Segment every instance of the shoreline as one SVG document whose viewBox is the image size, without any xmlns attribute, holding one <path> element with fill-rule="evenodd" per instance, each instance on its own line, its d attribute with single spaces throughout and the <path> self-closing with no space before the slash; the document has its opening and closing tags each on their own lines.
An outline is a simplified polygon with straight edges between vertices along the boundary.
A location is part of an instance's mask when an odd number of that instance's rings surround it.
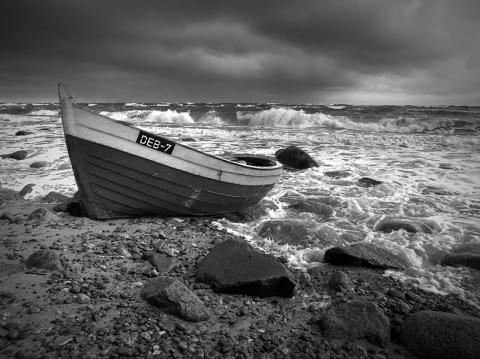
<svg viewBox="0 0 480 359">
<path fill-rule="evenodd" d="M 354 267 L 342 267 L 325 264 L 305 272 L 286 266 L 296 285 L 294 298 L 267 297 L 261 298 L 245 295 L 216 293 L 209 286 L 195 282 L 196 267 L 214 247 L 228 239 L 245 240 L 214 227 L 209 218 L 156 218 L 118 219 L 102 222 L 48 211 L 46 217 L 28 218 L 38 208 L 51 209 L 53 204 L 8 197 L 0 209 L 0 214 L 10 213 L 13 219 L 3 214 L 0 224 L 0 357 L 42 358 L 59 357 L 92 358 L 140 357 L 145 358 L 311 358 L 418 358 L 399 341 L 399 335 L 406 320 L 415 313 L 427 310 L 442 313 L 453 313 L 479 319 L 480 311 L 452 295 L 443 296 L 425 292 L 383 274 L 383 270 Z M 384 346 L 373 344 L 364 338 L 326 336 L 320 319 L 327 311 L 358 301 L 375 304 L 389 321 L 389 342 Z M 140 297 L 140 290 L 151 279 L 162 275 L 178 279 L 200 298 L 212 314 L 210 320 L 193 323 L 163 312 Z M 52 251 L 59 256 L 63 270 L 55 271 L 24 267 L 31 254 L 40 249 Z M 166 273 L 158 273 L 142 255 L 146 251 L 154 251 L 168 257 L 173 264 Z M 331 287 L 330 278 L 337 271 L 345 273 L 351 281 L 351 287 L 341 292 Z"/>
</svg>

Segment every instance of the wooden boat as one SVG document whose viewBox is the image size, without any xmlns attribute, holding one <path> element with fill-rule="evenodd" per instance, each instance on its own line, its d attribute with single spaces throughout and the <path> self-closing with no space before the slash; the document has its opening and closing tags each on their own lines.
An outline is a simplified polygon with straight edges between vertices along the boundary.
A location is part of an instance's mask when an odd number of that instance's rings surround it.
<svg viewBox="0 0 480 359">
<path fill-rule="evenodd" d="M 159 135 L 150 133 L 103 116 L 94 113 L 76 104 L 71 94 L 64 84 L 59 84 L 58 88 L 66 143 L 74 174 L 87 216 L 96 219 L 122 218 L 154 215 L 171 216 L 207 216 L 237 211 L 257 203 L 268 194 L 278 180 L 283 170 L 283 166 L 273 158 L 253 155 L 236 156 L 230 160 L 207 154 Z"/>
</svg>

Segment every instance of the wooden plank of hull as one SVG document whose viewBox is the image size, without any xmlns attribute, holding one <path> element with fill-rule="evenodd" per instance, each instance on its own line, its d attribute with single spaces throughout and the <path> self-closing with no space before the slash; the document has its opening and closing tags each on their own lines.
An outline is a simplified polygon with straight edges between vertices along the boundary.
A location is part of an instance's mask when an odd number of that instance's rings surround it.
<svg viewBox="0 0 480 359">
<path fill-rule="evenodd" d="M 254 186 L 243 186 L 204 178 L 166 166 L 161 166 L 148 160 L 104 146 L 71 136 L 65 136 L 78 186 L 85 201 L 86 210 L 89 217 L 100 219 L 128 217 L 147 215 L 209 215 L 232 212 L 257 203 L 274 187 L 275 178 L 270 185 Z"/>
</svg>

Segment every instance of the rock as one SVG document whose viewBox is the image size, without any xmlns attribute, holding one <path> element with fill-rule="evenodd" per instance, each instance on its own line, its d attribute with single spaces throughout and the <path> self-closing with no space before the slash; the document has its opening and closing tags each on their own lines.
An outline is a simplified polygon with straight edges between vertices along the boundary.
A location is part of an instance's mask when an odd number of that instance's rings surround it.
<svg viewBox="0 0 480 359">
<path fill-rule="evenodd" d="M 38 220 L 43 221 L 58 220 L 58 216 L 56 214 L 49 210 L 45 208 L 39 208 L 35 210 L 29 215 L 28 220 Z"/>
<path fill-rule="evenodd" d="M 25 264 L 27 268 L 36 268 L 48 270 L 53 271 L 63 271 L 63 267 L 58 256 L 55 252 L 46 249 L 38 250 L 29 256 Z"/>
<path fill-rule="evenodd" d="M 210 285 L 215 291 L 227 293 L 244 294 L 261 297 L 266 297 L 277 296 L 289 298 L 293 296 L 295 285 L 284 265 L 277 261 L 273 255 L 262 253 L 256 250 L 247 243 L 229 239 L 215 246 L 205 258 L 198 266 L 196 277 L 197 283 L 204 283 Z"/>
<path fill-rule="evenodd" d="M 325 260 L 323 260 L 324 256 L 324 252 L 321 250 L 314 249 L 310 249 L 305 251 L 302 257 L 303 260 L 308 263 L 321 263 Z"/>
<path fill-rule="evenodd" d="M 3 212 L 0 216 L 0 219 L 4 219 L 9 221 L 10 222 L 15 222 L 16 218 L 11 213 L 7 212 Z"/>
<path fill-rule="evenodd" d="M 28 152 L 24 150 L 20 150 L 9 154 L 1 155 L 1 157 L 2 159 L 7 158 L 9 158 L 17 160 L 22 160 L 26 158 L 28 154 Z"/>
<path fill-rule="evenodd" d="M 161 276 L 150 280 L 142 289 L 140 294 L 142 298 L 149 303 L 158 307 L 165 312 L 179 317 L 188 321 L 195 322 L 203 321 L 209 319 L 211 314 L 209 310 L 201 300 L 191 290 L 178 280 L 168 277 Z"/>
<path fill-rule="evenodd" d="M 348 291 L 349 290 L 353 290 L 354 286 L 352 281 L 350 279 L 347 274 L 341 271 L 337 271 L 333 272 L 329 280 L 328 285 L 330 288 L 340 292 Z"/>
<path fill-rule="evenodd" d="M 48 165 L 48 162 L 46 161 L 35 161 L 37 162 L 33 162 L 30 166 L 30 168 L 40 168 L 44 167 Z"/>
<path fill-rule="evenodd" d="M 188 137 L 183 137 L 179 139 L 179 141 L 184 142 L 198 142 L 198 140 L 194 138 Z"/>
<path fill-rule="evenodd" d="M 322 217 L 323 220 L 327 220 L 331 217 L 335 215 L 335 210 L 331 206 L 321 203 L 314 201 L 306 200 L 291 204 L 288 208 L 293 208 L 302 212 L 307 212 L 316 214 Z"/>
<path fill-rule="evenodd" d="M 54 211 L 58 211 L 65 212 L 69 213 L 74 216 L 81 217 L 85 216 L 85 213 L 83 205 L 83 201 L 81 195 L 79 191 L 77 191 L 74 195 L 73 197 L 65 199 L 64 201 L 53 208 Z"/>
<path fill-rule="evenodd" d="M 334 229 L 326 225 L 318 223 L 314 221 L 293 219 L 275 219 L 266 222 L 259 228 L 259 235 L 264 238 L 268 237 L 273 239 L 277 244 L 289 244 L 304 248 L 317 247 L 322 248 L 328 245 L 337 245 L 345 243 L 341 236 L 338 235 Z"/>
<path fill-rule="evenodd" d="M 27 194 L 32 192 L 35 185 L 36 184 L 27 184 L 29 185 L 25 185 L 19 192 L 19 194 L 22 198 L 23 197 Z"/>
<path fill-rule="evenodd" d="M 413 233 L 424 232 L 422 233 L 432 234 L 432 229 L 425 223 L 407 218 L 384 218 L 376 225 L 375 230 L 384 232 L 388 233 L 402 229 L 408 232 Z"/>
<path fill-rule="evenodd" d="M 77 297 L 77 302 L 80 304 L 86 304 L 90 302 L 91 300 L 91 298 L 87 295 L 83 293 L 79 293 Z"/>
<path fill-rule="evenodd" d="M 480 242 L 471 242 L 473 243 L 468 243 L 459 245 L 454 247 L 452 250 L 453 253 L 471 253 L 480 254 Z"/>
<path fill-rule="evenodd" d="M 443 169 L 452 170 L 458 170 L 459 168 L 458 166 L 450 163 L 440 163 L 439 166 L 439 168 Z"/>
<path fill-rule="evenodd" d="M 168 273 L 175 265 L 174 261 L 162 254 L 154 252 L 155 251 L 144 251 L 142 255 L 142 259 L 147 260 L 156 270 L 160 275 Z"/>
<path fill-rule="evenodd" d="M 367 243 L 357 243 L 347 247 L 335 247 L 330 249 L 325 252 L 324 261 L 331 264 L 335 265 L 354 266 L 359 267 L 376 268 L 389 269 L 387 268 L 404 270 L 405 268 L 403 262 L 389 251 L 381 247 Z"/>
<path fill-rule="evenodd" d="M 371 178 L 365 177 L 358 180 L 358 184 L 363 187 L 371 187 L 379 185 L 383 183 L 382 181 L 379 181 Z"/>
<path fill-rule="evenodd" d="M 279 150 L 275 153 L 275 156 L 279 162 L 290 167 L 297 169 L 305 169 L 313 167 L 319 167 L 319 164 L 308 154 L 299 148 L 295 146 L 290 146 L 286 148 Z"/>
<path fill-rule="evenodd" d="M 20 130 L 22 131 L 17 131 L 15 134 L 15 136 L 24 136 L 34 134 L 33 132 L 26 131 Z"/>
<path fill-rule="evenodd" d="M 390 335 L 390 322 L 388 318 L 378 306 L 374 302 L 360 301 L 353 301 L 328 309 L 320 318 L 319 323 L 323 336 L 330 338 L 346 339 L 350 340 L 359 339 L 365 339 L 372 344 L 384 347 L 388 346 Z"/>
<path fill-rule="evenodd" d="M 427 187 L 423 189 L 421 193 L 424 194 L 432 194 L 445 196 L 450 195 L 458 195 L 458 193 L 456 192 L 450 191 L 446 189 L 438 187 L 432 186 L 427 186 Z"/>
<path fill-rule="evenodd" d="M 53 191 L 50 191 L 43 199 L 43 201 L 50 203 L 55 203 L 68 201 L 69 197 L 61 193 Z"/>
<path fill-rule="evenodd" d="M 352 172 L 348 170 L 341 170 L 337 171 L 330 171 L 324 172 L 324 175 L 328 177 L 335 178 L 335 179 L 344 178 L 348 177 L 352 175 Z"/>
<path fill-rule="evenodd" d="M 441 259 L 440 264 L 444 266 L 463 266 L 472 268 L 480 270 L 480 254 L 473 253 L 469 253 L 465 252 L 466 253 L 454 253 L 446 255 Z"/>
<path fill-rule="evenodd" d="M 480 333 L 480 318 L 443 312 L 427 311 L 426 310 L 415 313 L 408 317 L 401 328 L 400 337 L 400 342 L 415 354 L 422 357 L 429 358 L 451 358 L 474 359 L 480 358 L 480 347 L 479 343 Z"/>
<path fill-rule="evenodd" d="M 267 206 L 261 202 L 257 204 L 249 207 L 248 207 L 236 212 L 223 215 L 223 217 L 232 222 L 237 222 L 244 223 L 251 222 L 267 214 Z"/>
</svg>

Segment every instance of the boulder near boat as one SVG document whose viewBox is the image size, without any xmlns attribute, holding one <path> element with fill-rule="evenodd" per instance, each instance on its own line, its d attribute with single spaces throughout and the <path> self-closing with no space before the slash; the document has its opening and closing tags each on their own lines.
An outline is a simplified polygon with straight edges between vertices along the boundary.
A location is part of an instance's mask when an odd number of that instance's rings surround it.
<svg viewBox="0 0 480 359">
<path fill-rule="evenodd" d="M 282 165 L 270 157 L 250 155 L 238 156 L 226 159 L 207 154 L 161 136 L 144 131 L 92 112 L 76 104 L 71 94 L 65 85 L 59 83 L 58 88 L 66 143 L 75 178 L 87 216 L 96 219 L 123 218 L 153 215 L 172 216 L 206 216 L 234 212 L 258 203 L 274 186 L 283 171 Z"/>
</svg>

